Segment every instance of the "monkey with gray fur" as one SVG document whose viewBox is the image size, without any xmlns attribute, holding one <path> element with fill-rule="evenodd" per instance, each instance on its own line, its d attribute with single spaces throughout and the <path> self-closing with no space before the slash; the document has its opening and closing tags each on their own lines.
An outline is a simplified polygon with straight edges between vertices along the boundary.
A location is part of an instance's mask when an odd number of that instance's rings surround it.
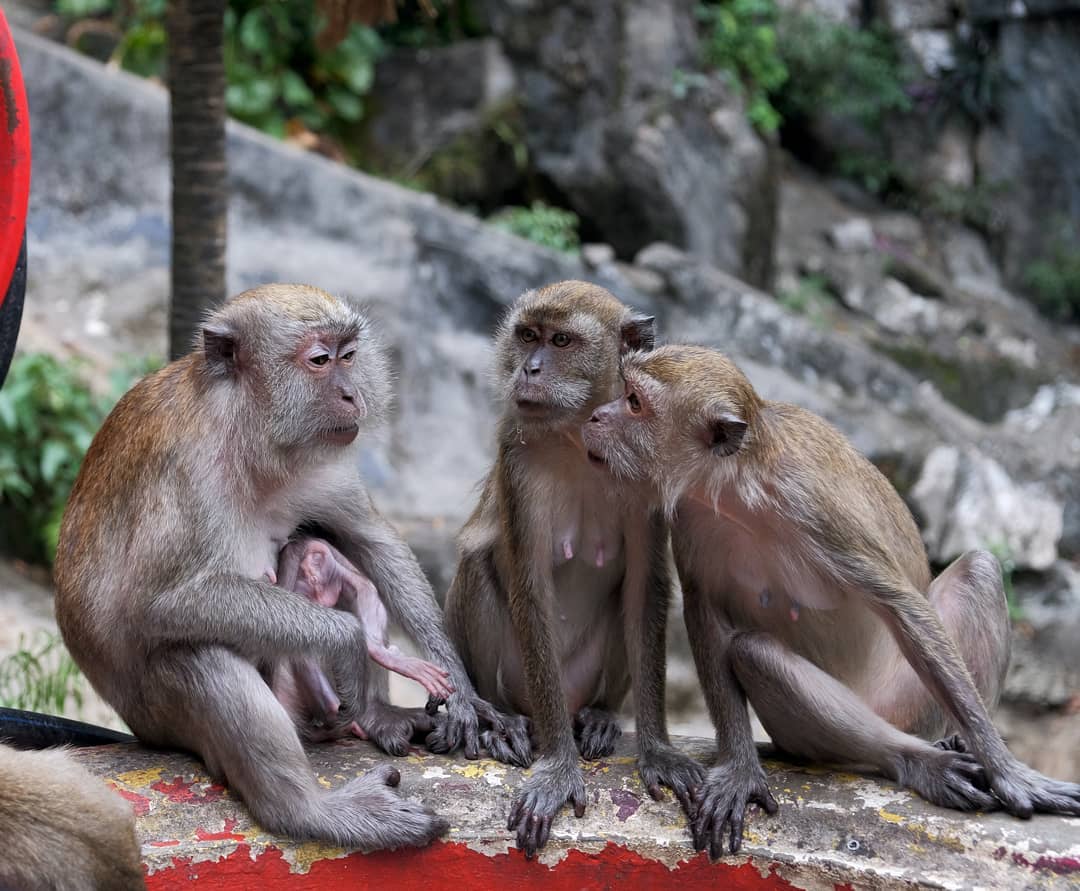
<svg viewBox="0 0 1080 891">
<path fill-rule="evenodd" d="M 362 425 L 376 419 L 390 398 L 386 361 L 363 316 L 323 291 L 300 285 L 268 285 L 243 292 L 208 318 L 194 352 L 144 379 L 120 400 L 91 444 L 63 517 L 56 564 L 56 613 L 67 647 L 95 688 L 138 736 L 149 743 L 194 751 L 241 796 L 259 823 L 269 830 L 368 850 L 427 844 L 448 825 L 425 807 L 391 792 L 400 774 L 386 765 L 329 792 L 316 783 L 293 722 L 264 679 L 264 672 L 284 661 L 313 655 L 326 668 L 342 707 L 337 718 L 346 728 L 354 720 L 384 749 L 413 734 L 414 718 L 369 694 L 373 673 L 365 629 L 354 613 L 324 608 L 264 580 L 286 541 L 300 528 L 316 530 L 374 583 L 394 619 L 435 661 L 448 669 L 454 687 L 440 731 L 449 744 L 476 751 L 478 730 L 472 685 L 448 637 L 428 582 L 407 545 L 375 508 L 359 477 L 355 442 Z"/>
<path fill-rule="evenodd" d="M 81 766 L 64 750 L 22 751 L 0 744 L 0 888 L 22 891 L 96 891 L 104 888 L 131 891 L 145 887 L 133 812 L 129 804 Z"/>
<path fill-rule="evenodd" d="M 660 798 L 662 784 L 671 787 L 687 811 L 692 790 L 705 776 L 701 766 L 669 746 L 664 710 L 666 620 L 671 588 L 666 525 L 659 512 L 617 490 L 608 476 L 588 463 L 581 440 L 581 425 L 597 406 L 620 391 L 619 358 L 625 350 L 652 346 L 652 319 L 635 314 L 600 286 L 570 280 L 525 293 L 514 305 L 497 334 L 497 365 L 504 407 L 498 428 L 498 454 L 476 509 L 460 534 L 460 563 L 446 601 L 447 624 L 481 696 L 503 710 L 530 715 L 538 739 L 540 759 L 511 808 L 507 829 L 516 830 L 517 845 L 530 857 L 547 842 L 552 819 L 565 802 L 572 802 L 579 818 L 585 811 L 585 790 L 577 752 L 592 760 L 610 753 L 620 732 L 615 715 L 630 686 L 634 690 L 641 776 L 653 797 Z M 532 757 L 527 732 L 519 719 L 504 719 L 483 737 L 494 756 L 524 764 Z"/>
<path fill-rule="evenodd" d="M 869 765 L 938 805 L 967 810 L 1001 807 L 1022 818 L 1037 812 L 1080 815 L 1080 785 L 1048 779 L 1011 756 L 990 720 L 1008 662 L 1009 628 L 1000 565 L 988 551 L 969 551 L 934 580 L 913 518 L 889 482 L 833 426 L 797 406 L 761 400 L 740 370 L 720 353 L 701 348 L 670 346 L 625 358 L 623 395 L 596 410 L 582 432 L 591 459 L 634 489 L 647 490 L 672 519 L 672 543 L 684 594 L 685 618 L 695 661 L 717 736 L 720 757 L 696 797 L 692 828 L 695 847 L 720 857 L 726 833 L 732 853 L 739 849 L 748 802 L 776 812 L 751 736 L 746 699 L 780 749 L 815 760 Z M 958 733 L 936 745 L 926 741 Z"/>
<path fill-rule="evenodd" d="M 340 551 L 321 539 L 302 537 L 290 541 L 281 552 L 276 573 L 267 572 L 268 581 L 295 592 L 322 606 L 350 611 L 360 619 L 365 631 L 368 655 L 375 663 L 420 683 L 432 697 L 444 700 L 454 692 L 447 671 L 425 660 L 405 655 L 387 640 L 387 612 L 372 582 L 343 556 Z M 278 698 L 297 721 L 302 736 L 312 741 L 328 739 L 327 727 L 334 726 L 341 704 L 323 668 L 314 657 L 308 656 L 273 668 L 271 686 Z M 345 731 L 365 740 L 369 735 L 354 720 Z M 423 729 L 431 730 L 431 721 L 426 721 Z"/>
</svg>

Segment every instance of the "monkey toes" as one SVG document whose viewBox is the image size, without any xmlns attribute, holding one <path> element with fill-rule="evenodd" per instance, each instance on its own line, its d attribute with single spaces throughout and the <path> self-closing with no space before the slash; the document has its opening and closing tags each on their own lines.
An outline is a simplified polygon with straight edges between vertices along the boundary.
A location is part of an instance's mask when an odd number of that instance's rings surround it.
<svg viewBox="0 0 1080 891">
<path fill-rule="evenodd" d="M 398 770 L 387 765 L 381 765 L 332 793 L 331 811 L 348 823 L 340 834 L 344 843 L 367 849 L 392 849 L 402 847 L 423 847 L 445 833 L 450 824 L 421 803 L 402 798 L 392 789 L 400 783 L 401 776 Z"/>
<path fill-rule="evenodd" d="M 433 728 L 436 721 L 422 708 L 406 709 L 380 702 L 371 702 L 359 722 L 368 738 L 379 748 L 389 754 L 396 756 L 402 756 L 408 753 L 409 746 L 416 735 L 429 733 Z"/>
<path fill-rule="evenodd" d="M 611 755 L 622 732 L 616 718 L 612 713 L 599 709 L 585 707 L 578 711 L 574 718 L 574 733 L 581 756 L 588 760 L 595 760 Z"/>
<path fill-rule="evenodd" d="M 997 770 L 990 780 L 990 786 L 1006 811 L 1015 816 L 1027 819 L 1035 812 L 1071 816 L 1080 816 L 1080 784 L 1054 780 L 1013 759 L 1012 762 Z"/>
</svg>

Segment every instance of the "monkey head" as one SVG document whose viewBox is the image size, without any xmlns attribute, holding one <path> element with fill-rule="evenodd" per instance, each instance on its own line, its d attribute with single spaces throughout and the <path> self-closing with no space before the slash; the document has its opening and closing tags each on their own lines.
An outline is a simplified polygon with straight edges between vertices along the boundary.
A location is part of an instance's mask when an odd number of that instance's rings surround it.
<svg viewBox="0 0 1080 891">
<path fill-rule="evenodd" d="M 579 281 L 564 281 L 522 294 L 504 320 L 496 338 L 498 375 L 507 411 L 519 425 L 535 428 L 556 428 L 569 423 L 580 423 L 597 404 L 613 397 L 619 386 L 618 367 L 620 356 L 629 350 L 650 350 L 654 339 L 653 318 L 634 313 L 602 287 Z"/>
<path fill-rule="evenodd" d="M 633 482 L 650 482 L 657 486 L 666 507 L 673 508 L 680 495 L 692 487 L 713 490 L 730 478 L 753 447 L 751 432 L 757 422 L 761 401 L 742 372 L 722 354 L 705 348 L 685 346 L 664 346 L 651 353 L 635 352 L 623 357 L 623 395 L 597 408 L 582 429 L 584 443 L 592 463 L 606 467 L 618 479 Z"/>
<path fill-rule="evenodd" d="M 196 343 L 196 366 L 210 389 L 245 390 L 246 400 L 229 400 L 253 413 L 252 430 L 270 430 L 271 444 L 277 447 L 342 447 L 354 442 L 362 425 L 376 422 L 390 399 L 390 377 L 386 358 L 366 319 L 356 310 L 322 290 L 304 285 L 271 284 L 257 287 L 235 296 L 206 319 Z"/>
</svg>

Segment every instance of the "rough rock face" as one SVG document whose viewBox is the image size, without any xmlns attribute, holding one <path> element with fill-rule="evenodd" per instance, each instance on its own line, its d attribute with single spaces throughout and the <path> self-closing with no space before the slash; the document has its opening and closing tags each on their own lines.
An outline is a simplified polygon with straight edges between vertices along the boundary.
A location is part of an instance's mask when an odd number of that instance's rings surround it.
<svg viewBox="0 0 1080 891">
<path fill-rule="evenodd" d="M 489 19 L 518 72 L 531 164 L 554 184 L 586 224 L 626 258 L 652 241 L 666 241 L 683 247 L 696 256 L 761 286 L 770 282 L 777 182 L 774 153 L 747 123 L 739 102 L 719 78 L 708 80 L 676 97 L 676 71 L 696 68 L 698 49 L 692 0 L 637 0 L 600 4 L 585 0 L 515 0 L 489 3 Z"/>
<path fill-rule="evenodd" d="M 1049 17 L 1001 20 L 997 49 L 1003 71 L 1000 123 L 981 132 L 976 151 L 980 179 L 984 182 L 1003 185 L 1000 199 L 1006 237 L 1002 239 L 1005 272 L 1012 282 L 1021 281 L 1028 264 L 1044 254 L 1046 237 L 1063 219 L 1080 220 L 1080 86 L 1080 79 L 1075 76 L 1076 59 L 1080 56 L 1080 18 L 1073 3 L 1043 4 L 1038 9 Z M 1003 17 L 996 4 L 975 5 L 975 13 L 995 18 Z"/>
<path fill-rule="evenodd" d="M 514 113 L 515 75 L 497 40 L 488 38 L 458 42 L 448 46 L 418 49 L 397 49 L 378 63 L 363 143 L 365 168 L 389 177 L 413 181 L 461 204 L 476 204 L 511 187 L 521 175 L 514 148 L 500 129 Z"/>
<path fill-rule="evenodd" d="M 988 546 L 999 548 L 1010 556 L 1017 567 L 1041 570 L 1049 568 L 1057 558 L 1057 545 L 1062 533 L 1063 509 L 1038 484 L 1016 485 L 1000 464 L 972 449 L 962 450 L 949 446 L 938 446 L 927 456 L 920 476 L 909 495 L 924 519 L 923 536 L 932 560 L 938 563 L 947 563 L 969 550 Z"/>
</svg>

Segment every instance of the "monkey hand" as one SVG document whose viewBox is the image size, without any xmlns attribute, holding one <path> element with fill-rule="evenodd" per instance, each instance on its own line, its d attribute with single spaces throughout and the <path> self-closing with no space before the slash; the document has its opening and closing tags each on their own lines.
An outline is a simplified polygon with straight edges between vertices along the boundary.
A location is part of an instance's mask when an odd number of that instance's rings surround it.
<svg viewBox="0 0 1080 891">
<path fill-rule="evenodd" d="M 548 840 L 552 819 L 565 802 L 573 802 L 576 817 L 580 818 L 585 814 L 586 800 L 584 779 L 575 754 L 571 759 L 544 758 L 539 761 L 533 774 L 523 785 L 509 812 L 507 828 L 510 832 L 516 830 L 516 842 L 518 849 L 523 851 L 527 859 L 532 859 Z"/>
<path fill-rule="evenodd" d="M 737 853 L 741 847 L 743 828 L 746 810 L 750 803 L 755 803 L 771 815 L 777 812 L 778 806 L 769 790 L 764 773 L 759 764 L 741 765 L 734 761 L 713 767 L 708 773 L 704 785 L 699 787 L 692 803 L 694 811 L 690 823 L 695 849 L 701 851 L 708 848 L 710 858 L 714 860 L 723 856 L 725 828 L 728 829 L 730 854 Z"/>
<path fill-rule="evenodd" d="M 429 750 L 438 754 L 448 754 L 460 747 L 464 749 L 465 757 L 473 761 L 480 755 L 479 724 L 474 698 L 463 691 L 456 691 L 445 699 L 446 711 L 445 715 L 435 715 L 439 700 L 433 698 L 429 700 L 426 710 L 433 718 L 434 726 L 425 741 Z"/>
<path fill-rule="evenodd" d="M 706 774 L 701 764 L 668 745 L 659 745 L 640 752 L 638 763 L 641 779 L 651 797 L 657 801 L 663 800 L 664 794 L 660 786 L 666 786 L 672 790 L 687 816 L 692 818 L 694 813 L 693 801 L 698 789 L 704 784 Z"/>
<path fill-rule="evenodd" d="M 988 771 L 990 787 L 1006 811 L 1015 816 L 1026 819 L 1036 812 L 1080 817 L 1080 784 L 1051 779 L 1011 757 L 1009 761 L 999 765 L 992 771 Z"/>
<path fill-rule="evenodd" d="M 924 798 L 936 805 L 966 811 L 996 809 L 996 803 L 990 792 L 985 771 L 973 755 L 963 750 L 963 742 L 948 741 L 904 753 L 898 761 L 896 777 L 901 786 L 912 789 Z"/>
<path fill-rule="evenodd" d="M 488 702 L 477 697 L 473 702 L 483 729 L 480 735 L 481 742 L 495 760 L 524 768 L 532 765 L 533 757 L 531 738 L 532 724 L 529 718 L 523 715 L 502 713 Z"/>
</svg>

